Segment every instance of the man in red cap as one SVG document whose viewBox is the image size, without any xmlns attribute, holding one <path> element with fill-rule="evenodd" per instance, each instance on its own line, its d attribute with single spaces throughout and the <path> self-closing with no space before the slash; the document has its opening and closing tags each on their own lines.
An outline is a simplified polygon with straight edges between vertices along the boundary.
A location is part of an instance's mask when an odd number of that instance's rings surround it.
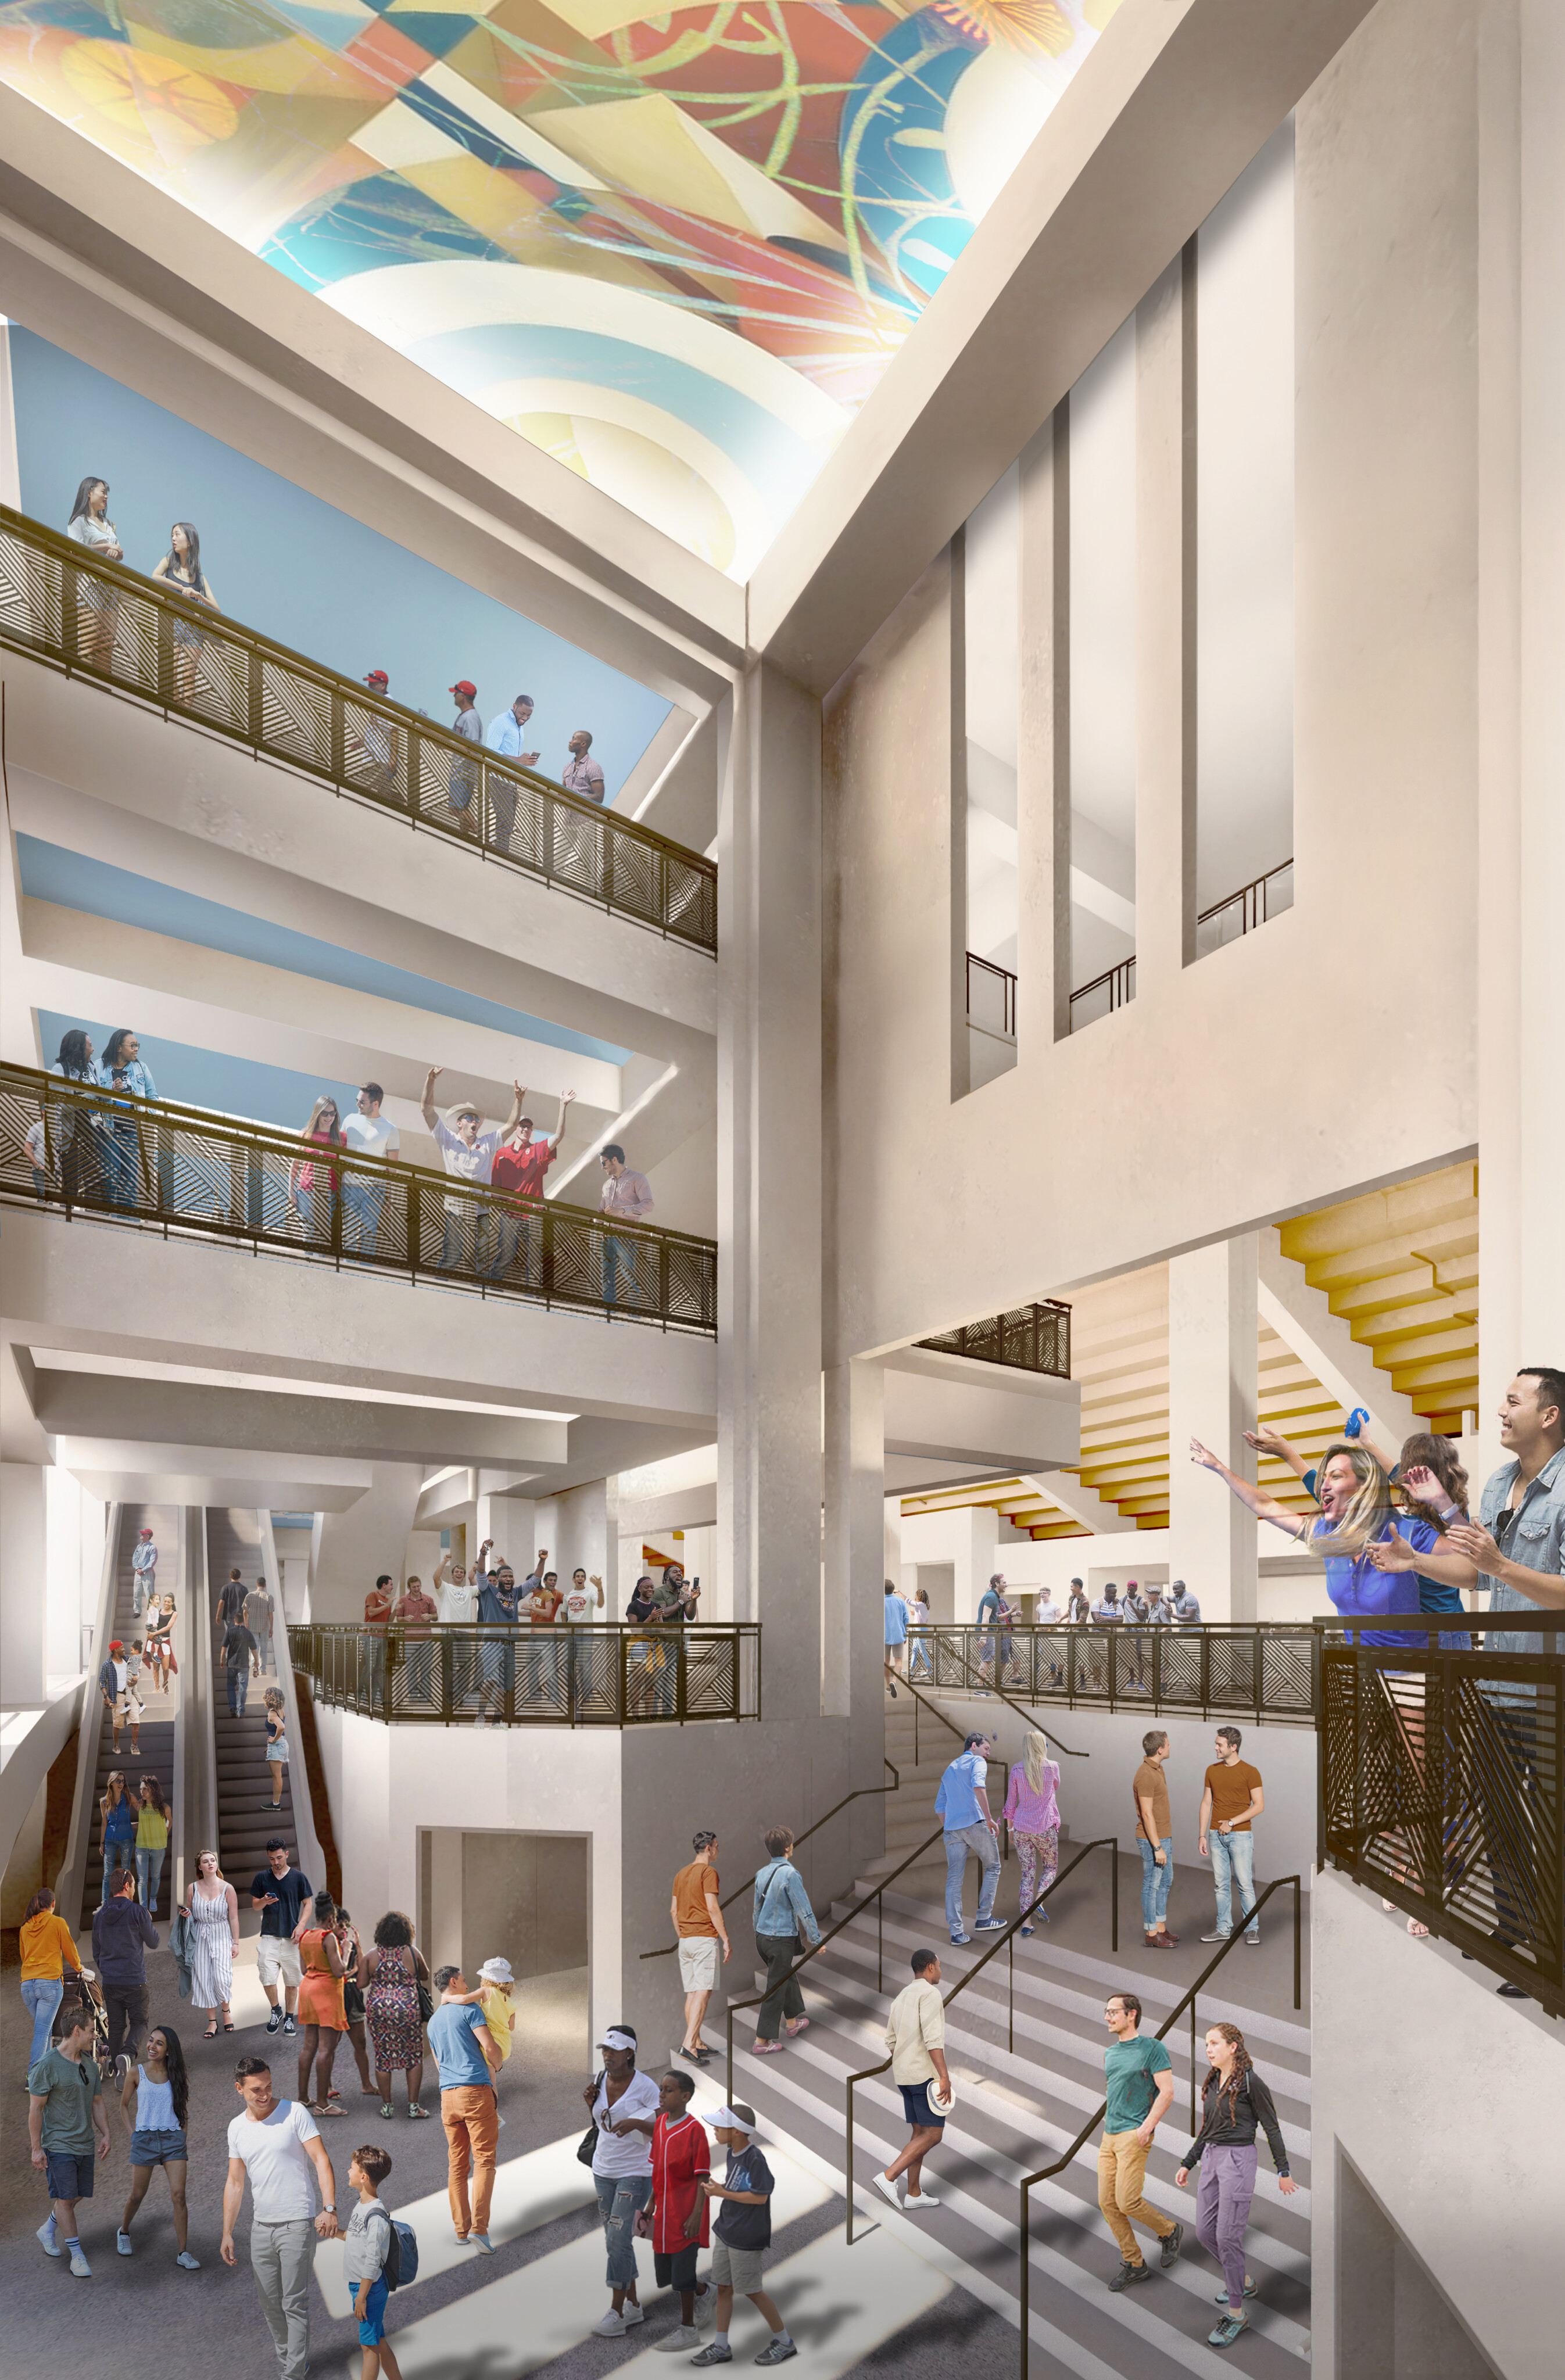
<svg viewBox="0 0 1565 2380">
<path fill-rule="evenodd" d="M 394 798 L 399 797 L 400 737 L 397 730 L 380 716 L 366 711 L 357 733 L 368 767 L 370 789 Z M 385 699 L 389 695 L 388 673 L 377 668 L 366 674 L 363 682 L 372 694 Z"/>
<path fill-rule="evenodd" d="M 479 782 L 479 768 L 477 762 L 453 757 L 448 785 L 448 801 L 460 831 L 465 833 L 476 832 L 470 807 Z M 454 732 L 475 745 L 483 744 L 483 724 L 476 707 L 476 686 L 465 679 L 457 681 L 450 689 L 458 708 Z"/>
</svg>

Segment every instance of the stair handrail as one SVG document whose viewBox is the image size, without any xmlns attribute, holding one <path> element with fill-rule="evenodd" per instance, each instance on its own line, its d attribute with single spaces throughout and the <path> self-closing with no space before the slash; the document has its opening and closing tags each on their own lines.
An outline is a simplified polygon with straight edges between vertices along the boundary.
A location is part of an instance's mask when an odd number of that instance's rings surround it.
<svg viewBox="0 0 1565 2380">
<path fill-rule="evenodd" d="M 198 1793 L 197 1780 L 201 1767 L 199 1729 L 192 1724 L 191 1679 L 182 1678 L 175 1700 L 173 1768 L 169 1855 L 171 1912 L 177 1912 L 183 1898 L 186 1876 L 192 1871 L 191 1815 Z M 177 1583 L 176 1608 L 188 1608 L 191 1597 L 190 1579 L 196 1558 L 196 1539 L 200 1533 L 198 1508 L 178 1508 L 176 1575 Z"/>
<path fill-rule="evenodd" d="M 1017 1931 L 1093 1849 L 1110 1848 L 1111 1952 L 1117 1953 L 1119 1882 L 1117 1835 L 1086 1842 L 1017 1915 L 999 1939 L 982 1953 L 942 1999 L 942 2014 L 1002 1949 L 1010 1951 Z M 847 2076 L 845 2083 L 845 2151 L 846 2245 L 854 2244 L 853 2094 L 855 2084 L 880 2074 L 894 2062 L 890 2054 L 872 2068 Z M 1012 1961 L 1009 1996 L 1013 2003 L 1013 1964 Z"/>
<path fill-rule="evenodd" d="M 348 763 L 348 745 L 366 746 L 365 728 L 379 729 L 387 757 L 375 774 L 401 779 L 406 759 L 410 783 L 418 783 L 422 747 L 441 755 L 441 771 L 455 763 L 472 785 L 480 820 L 490 779 L 543 801 L 546 856 L 532 866 L 480 835 L 477 856 L 552 883 L 696 949 L 716 955 L 716 864 L 637 819 L 575 795 L 539 771 L 475 745 L 428 717 L 228 616 L 204 617 L 201 643 L 244 676 L 243 722 L 186 699 L 169 665 L 189 602 L 168 585 L 121 563 L 106 563 L 74 540 L 7 504 L 0 504 L 0 537 L 55 562 L 63 574 L 58 630 L 43 624 L 43 606 L 34 601 L 31 629 L 19 628 L 0 610 L 0 644 L 252 753 L 306 783 L 328 785 L 402 823 L 411 816 L 404 795 L 362 781 Z M 157 623 L 151 638 L 155 682 L 150 685 L 118 663 L 125 650 L 146 651 L 143 640 L 122 634 L 106 665 L 72 650 L 65 623 L 82 581 L 103 590 L 109 600 L 145 605 Z M 312 755 L 298 737 L 285 746 L 267 736 L 265 690 L 268 675 L 316 702 L 321 740 Z M 588 886 L 553 867 L 558 820 L 568 835 L 590 832 L 604 838 L 610 863 Z M 634 846 L 644 856 L 640 868 L 618 872 L 656 881 L 662 890 L 658 915 L 616 886 L 612 853 Z M 413 828 L 476 847 L 458 824 L 413 809 Z M 667 893 L 671 868 L 700 888 L 682 911 Z M 25 591 L 9 607 L 17 614 L 29 601 Z"/>
<path fill-rule="evenodd" d="M 297 1682 L 293 1663 L 281 1575 L 270 1511 L 259 1510 L 256 1514 L 261 1558 L 273 1605 L 273 1645 L 277 1666 L 277 1684 L 283 1695 L 290 1749 L 289 1787 L 295 1833 L 294 1862 L 315 1881 L 317 1890 L 326 1888 L 327 1868 L 324 1852 L 315 1827 L 313 1802 L 305 1758 L 303 1730 L 299 1721 Z"/>
<path fill-rule="evenodd" d="M 1268 1884 L 1248 1909 L 1236 1918 L 1229 1937 L 1156 2032 L 1155 2038 L 1162 2040 L 1188 2007 L 1191 2019 L 1191 2131 L 1195 2131 L 1195 2008 L 1197 1995 L 1274 1892 L 1291 1885 L 1293 1890 L 1294 2009 L 1302 2008 L 1301 1926 L 1302 1923 L 1302 1876 L 1296 1873 Z M 1019 2185 L 1020 2320 L 1020 2380 L 1029 2380 L 1030 2193 L 1034 2186 L 1065 2169 L 1088 2142 L 1108 2111 L 1105 2099 L 1061 2158 L 1024 2178 Z"/>
<path fill-rule="evenodd" d="M 119 1536 L 126 1506 L 116 1502 L 109 1504 L 106 1520 L 103 1560 L 92 1644 L 92 1657 L 85 1686 L 79 1727 L 76 1781 L 64 1865 L 56 1884 L 56 1904 L 62 1914 L 80 1931 L 82 1897 L 92 1828 L 97 1816 L 95 1788 L 97 1755 L 102 1730 L 103 1708 L 99 1694 L 98 1678 L 112 1633 L 114 1606 L 116 1593 Z"/>
<path fill-rule="evenodd" d="M 215 1739 L 214 1660 L 210 1560 L 206 1508 L 198 1508 L 199 1518 L 190 1569 L 188 1601 L 183 1607 L 186 1622 L 181 1704 L 189 1703 L 188 1730 L 199 1747 L 195 1826 L 187 1831 L 187 1843 L 193 1840 L 185 1875 L 179 1880 L 179 1905 L 183 1905 L 193 1884 L 201 1850 L 212 1849 L 222 1860 Z"/>
<path fill-rule="evenodd" d="M 759 2007 L 782 1983 L 793 1978 L 873 1901 L 878 1909 L 878 1975 L 883 1974 L 883 1896 L 887 1888 L 928 1852 L 944 1836 L 943 1825 L 928 1836 L 893 1870 L 875 1885 L 860 1900 L 851 1904 L 845 1914 L 820 1936 L 817 1942 L 806 1949 L 782 1978 L 766 1991 L 746 1999 L 728 2002 L 726 2012 L 726 2070 L 728 2097 L 732 2100 L 734 2089 L 734 2017 L 739 2010 Z"/>
<path fill-rule="evenodd" d="M 796 1849 L 852 1802 L 861 1797 L 885 1794 L 900 1790 L 900 1774 L 890 1759 L 883 1757 L 883 1766 L 891 1772 L 892 1781 L 889 1785 L 855 1789 L 802 1833 L 794 1839 L 793 1849 Z M 759 1869 L 720 1902 L 720 1908 L 725 1910 L 752 1888 Z M 677 1937 L 674 1942 L 640 1953 L 638 1958 L 643 1961 L 673 1953 L 679 1946 Z"/>
<path fill-rule="evenodd" d="M 991 1684 L 983 1685 L 982 1692 L 986 1694 L 992 1694 L 1025 1721 L 1029 1727 L 1037 1727 L 1036 1711 L 1048 1706 L 1036 1703 L 1029 1707 L 1013 1699 L 999 1683 L 998 1679 Z M 1069 1757 L 1091 1757 L 1090 1754 L 1066 1746 L 1052 1729 L 1037 1730 L 1047 1733 L 1050 1742 Z M 952 1650 L 967 1675 L 982 1677 L 982 1671 L 975 1670 L 960 1648 L 948 1645 L 946 1649 Z M 929 1631 L 938 1644 L 944 1642 L 940 1633 L 940 1622 Z M 916 1692 L 909 1680 L 904 1680 L 911 1692 Z M 964 1732 L 953 1727 L 952 1732 Z M 998 1655 L 995 1666 L 999 1667 Z"/>
</svg>

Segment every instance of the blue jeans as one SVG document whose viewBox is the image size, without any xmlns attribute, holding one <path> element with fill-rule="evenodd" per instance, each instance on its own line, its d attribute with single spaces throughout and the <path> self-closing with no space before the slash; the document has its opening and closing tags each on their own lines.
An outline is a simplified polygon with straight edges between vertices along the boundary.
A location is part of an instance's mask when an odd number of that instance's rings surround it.
<svg viewBox="0 0 1565 2380">
<path fill-rule="evenodd" d="M 990 1917 L 1000 1878 L 1001 1862 L 998 1845 L 989 1828 L 981 1822 L 968 1827 L 945 1830 L 944 1846 L 948 1867 L 945 1902 L 948 1930 L 953 1937 L 965 1932 L 961 1905 L 966 1862 L 970 1855 L 978 1858 L 982 1871 L 977 1919 L 979 1924 Z"/>
<path fill-rule="evenodd" d="M 59 1978 L 23 1980 L 20 1986 L 24 2006 L 32 2019 L 32 2037 L 29 2063 L 29 2070 L 47 2052 L 54 2016 L 63 1997 L 63 1980 Z"/>
<path fill-rule="evenodd" d="M 1171 1839 L 1164 1839 L 1159 1847 L 1164 1852 L 1164 1863 L 1160 1867 L 1157 1864 L 1154 1846 L 1143 1837 L 1137 1837 L 1143 1869 L 1142 1894 L 1142 1917 L 1145 1930 L 1149 1933 L 1163 1928 L 1173 1870 Z"/>
<path fill-rule="evenodd" d="M 1244 1925 L 1253 1907 L 1255 1898 L 1253 1877 L 1254 1842 L 1253 1832 L 1233 1832 L 1225 1836 L 1213 1829 L 1208 1838 L 1216 1896 L 1216 1930 L 1226 1937 L 1237 1925 Z M 1240 1905 L 1237 1920 L 1231 1915 L 1231 1888 L 1236 1888 Z M 1258 1921 L 1252 1921 L 1247 1928 L 1252 1939 L 1259 1939 Z"/>
<path fill-rule="evenodd" d="M 640 1305 L 637 1270 L 637 1256 L 641 1243 L 610 1234 L 604 1237 L 602 1244 L 603 1300 L 611 1308 L 620 1299 L 619 1278 L 622 1266 L 625 1276 L 624 1302 L 631 1305 Z"/>
<path fill-rule="evenodd" d="M 140 1143 L 138 1129 L 134 1123 L 115 1121 L 103 1136 L 107 1196 L 110 1204 L 122 1208 L 134 1208 L 139 1202 Z"/>
<path fill-rule="evenodd" d="M 344 1249 L 347 1252 L 373 1255 L 376 1251 L 381 1210 L 384 1191 L 382 1185 L 349 1181 L 344 1184 Z"/>
<path fill-rule="evenodd" d="M 166 1849 L 137 1846 L 135 1852 L 135 1864 L 140 1902 L 150 1912 L 155 1912 L 161 1888 L 161 1876 L 166 1855 Z"/>
<path fill-rule="evenodd" d="M 647 2205 L 652 2188 L 652 2177 L 601 2177 L 594 2174 L 594 2183 L 607 2242 L 607 2286 L 612 2289 L 625 2289 L 635 2286 L 637 2277 L 633 2225 L 634 2215 Z"/>
<path fill-rule="evenodd" d="M 101 1902 L 106 1902 L 114 1876 L 119 1868 L 133 1870 L 135 1847 L 134 1837 L 120 1839 L 111 1839 L 104 1843 Z"/>
<path fill-rule="evenodd" d="M 493 1214 L 495 1253 L 488 1270 L 492 1278 L 500 1279 L 509 1273 L 519 1245 L 521 1254 L 521 1279 L 527 1285 L 537 1285 L 542 1279 L 542 1219 L 535 1215 L 496 1209 Z"/>
<path fill-rule="evenodd" d="M 227 1703 L 230 1715 L 244 1716 L 250 1673 L 249 1658 L 227 1668 Z"/>
</svg>

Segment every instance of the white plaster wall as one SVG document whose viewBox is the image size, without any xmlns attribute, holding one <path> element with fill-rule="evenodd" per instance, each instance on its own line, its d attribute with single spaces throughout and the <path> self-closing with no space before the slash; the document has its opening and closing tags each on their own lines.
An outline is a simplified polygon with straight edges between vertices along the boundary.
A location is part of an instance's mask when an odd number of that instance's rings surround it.
<svg viewBox="0 0 1565 2380">
<path fill-rule="evenodd" d="M 1492 1978 L 1443 1945 L 1410 1940 L 1401 1921 L 1381 1912 L 1377 1896 L 1328 1869 L 1317 1878 L 1312 1902 L 1312 2149 L 1313 2369 L 1317 2380 L 1334 2380 L 1338 2368 L 1336 2152 L 1343 2149 L 1504 2380 L 1541 2380 L 1559 2372 L 1560 2334 L 1559 2242 L 1565 2228 L 1565 2136 L 1554 2114 L 1565 2102 L 1565 2048 L 1559 2029 L 1532 2006 L 1497 1998 Z"/>
</svg>

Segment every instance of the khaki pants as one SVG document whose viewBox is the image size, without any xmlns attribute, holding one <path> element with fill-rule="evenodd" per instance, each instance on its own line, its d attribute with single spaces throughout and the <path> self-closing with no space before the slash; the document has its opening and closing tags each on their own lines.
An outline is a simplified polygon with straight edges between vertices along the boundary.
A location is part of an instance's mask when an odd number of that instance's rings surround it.
<svg viewBox="0 0 1565 2380">
<path fill-rule="evenodd" d="M 494 2180 L 498 2123 L 497 2095 L 491 2086 L 467 2085 L 441 2092 L 441 2112 L 449 2147 L 448 2195 L 455 2233 L 465 2240 L 472 2231 L 487 2236 Z M 470 2213 L 467 2171 L 470 2155 L 473 2168 L 473 2189 Z"/>
<path fill-rule="evenodd" d="M 1140 2265 L 1144 2260 L 1130 2226 L 1139 2222 L 1161 2240 L 1177 2228 L 1175 2222 L 1150 2206 L 1143 2198 L 1143 2184 L 1149 2150 L 1134 2130 L 1104 2134 L 1098 2159 L 1098 2204 L 1127 2265 Z"/>
</svg>

